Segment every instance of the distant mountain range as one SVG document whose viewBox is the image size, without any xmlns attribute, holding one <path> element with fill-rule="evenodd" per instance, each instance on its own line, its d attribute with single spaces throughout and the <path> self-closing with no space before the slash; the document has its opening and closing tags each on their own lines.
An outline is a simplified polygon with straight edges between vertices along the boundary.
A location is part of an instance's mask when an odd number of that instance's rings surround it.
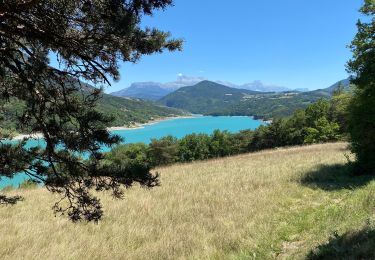
<svg viewBox="0 0 375 260">
<path fill-rule="evenodd" d="M 240 89 L 244 89 L 253 91 L 264 92 L 281 92 L 288 91 L 292 90 L 286 87 L 285 87 L 273 85 L 267 85 L 262 82 L 263 81 L 257 80 L 250 83 L 248 83 L 241 85 L 237 85 L 229 82 L 221 81 L 214 81 L 217 83 L 230 87 Z"/>
<path fill-rule="evenodd" d="M 133 83 L 130 87 L 111 93 L 112 96 L 127 97 L 141 98 L 143 99 L 156 101 L 180 88 L 195 85 L 200 82 L 205 81 L 205 79 L 201 77 L 191 77 L 180 75 L 176 81 L 167 83 L 149 82 L 143 82 Z M 244 89 L 253 91 L 264 92 L 279 92 L 292 91 L 289 88 L 280 86 L 272 85 L 267 85 L 262 82 L 258 80 L 252 82 L 241 85 L 237 85 L 230 82 L 220 81 L 213 81 L 216 83 L 233 88 L 240 89 Z M 298 89 L 294 91 L 304 92 L 309 90 L 307 89 Z"/>
<path fill-rule="evenodd" d="M 156 101 L 174 91 L 182 87 L 194 85 L 204 80 L 204 78 L 198 77 L 191 77 L 180 75 L 176 81 L 166 83 L 150 82 L 143 82 L 133 83 L 130 87 L 123 89 L 119 91 L 110 93 L 111 95 L 121 97 L 128 97 L 139 98 Z"/>
<path fill-rule="evenodd" d="M 159 102 L 164 105 L 189 111 L 196 114 L 213 115 L 247 115 L 267 119 L 278 117 L 290 116 L 296 109 L 302 109 L 321 98 L 329 98 L 336 87 L 341 83 L 345 88 L 349 88 L 349 78 L 336 83 L 328 88 L 305 92 L 294 91 L 274 92 L 263 92 L 229 87 L 215 82 L 207 81 L 203 81 L 193 86 L 183 87 L 175 91 L 160 99 Z"/>
<path fill-rule="evenodd" d="M 147 100 L 157 100 L 165 96 L 174 91 L 173 89 L 168 89 L 163 86 L 163 84 L 155 82 L 141 82 L 139 83 L 134 83 L 128 88 L 123 89 L 119 91 L 111 93 L 111 95 L 121 97 L 128 97 L 139 98 Z"/>
</svg>

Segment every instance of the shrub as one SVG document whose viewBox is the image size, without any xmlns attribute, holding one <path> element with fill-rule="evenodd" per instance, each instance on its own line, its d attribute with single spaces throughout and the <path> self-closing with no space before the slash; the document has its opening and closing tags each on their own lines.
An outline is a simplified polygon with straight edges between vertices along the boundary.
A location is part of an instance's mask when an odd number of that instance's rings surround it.
<svg viewBox="0 0 375 260">
<path fill-rule="evenodd" d="M 326 142 L 331 141 L 335 141 L 339 140 L 340 135 L 339 134 L 339 130 L 340 128 L 338 124 L 334 122 L 330 122 L 324 117 L 318 119 L 315 123 L 314 127 L 315 128 L 311 127 L 306 128 L 307 132 L 304 142 L 308 144 Z"/>
<path fill-rule="evenodd" d="M 20 185 L 19 183 L 19 188 L 22 189 L 32 189 L 37 187 L 38 185 L 38 183 L 36 181 L 30 179 L 23 181 Z"/>
<path fill-rule="evenodd" d="M 210 153 L 210 138 L 208 135 L 204 134 L 189 134 L 182 138 L 179 143 L 178 160 L 181 162 L 187 162 L 197 160 L 202 160 L 207 159 L 213 157 Z"/>
<path fill-rule="evenodd" d="M 120 145 L 115 148 L 110 152 L 105 155 L 105 164 L 114 165 L 117 167 L 128 170 L 130 174 L 136 176 L 143 172 L 146 173 L 151 169 L 151 165 L 148 159 L 147 155 L 147 151 L 148 145 L 141 143 L 136 143 L 134 144 L 130 144 Z"/>
<path fill-rule="evenodd" d="M 323 117 L 328 118 L 329 118 L 330 106 L 330 105 L 329 101 L 322 99 L 321 99 L 316 102 L 308 106 L 305 111 L 306 118 L 306 122 L 307 126 L 313 126 L 317 120 L 318 120 Z"/>
<path fill-rule="evenodd" d="M 253 139 L 254 131 L 250 130 L 243 130 L 238 133 L 232 134 L 230 136 L 230 140 L 232 148 L 232 154 L 238 154 L 245 153 L 249 151 L 249 145 Z"/>
<path fill-rule="evenodd" d="M 177 161 L 178 159 L 177 155 L 178 155 L 179 148 L 178 139 L 172 136 L 167 136 L 160 139 L 152 139 L 150 144 L 149 145 L 147 151 L 147 155 L 150 162 L 152 166 L 164 165 L 173 163 Z"/>
<path fill-rule="evenodd" d="M 209 148 L 210 157 L 222 157 L 234 154 L 233 147 L 233 141 L 235 141 L 231 138 L 232 134 L 231 134 L 227 131 L 225 131 L 215 130 L 210 137 Z"/>
</svg>

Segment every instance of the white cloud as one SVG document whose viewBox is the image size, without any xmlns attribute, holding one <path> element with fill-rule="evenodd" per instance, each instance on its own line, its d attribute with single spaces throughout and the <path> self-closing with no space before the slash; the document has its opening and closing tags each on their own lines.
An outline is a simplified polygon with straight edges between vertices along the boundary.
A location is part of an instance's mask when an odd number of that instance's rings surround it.
<svg viewBox="0 0 375 260">
<path fill-rule="evenodd" d="M 207 80 L 203 77 L 194 77 L 185 75 L 181 73 L 179 73 L 176 81 L 170 82 L 163 84 L 164 87 L 170 89 L 177 89 L 186 86 L 191 86 L 196 84 L 202 81 Z"/>
</svg>

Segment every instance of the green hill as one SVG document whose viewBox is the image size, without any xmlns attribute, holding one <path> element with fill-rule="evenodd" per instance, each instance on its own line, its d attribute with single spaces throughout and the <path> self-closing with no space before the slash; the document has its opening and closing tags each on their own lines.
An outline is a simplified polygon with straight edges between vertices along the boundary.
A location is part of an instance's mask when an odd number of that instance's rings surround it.
<svg viewBox="0 0 375 260">
<path fill-rule="evenodd" d="M 226 108 L 235 105 L 245 97 L 249 95 L 254 95 L 262 93 L 243 89 L 238 89 L 229 87 L 210 81 L 203 81 L 193 86 L 183 87 L 168 95 L 159 100 L 159 102 L 169 107 L 173 107 L 183 109 L 193 113 L 202 114 L 210 114 L 216 111 L 221 111 Z"/>
<path fill-rule="evenodd" d="M 233 88 L 209 81 L 204 81 L 192 86 L 184 87 L 160 99 L 159 102 L 169 107 L 173 107 L 183 109 L 193 113 L 208 115 L 245 115 L 254 116 L 267 119 L 271 118 L 289 116 L 297 109 L 304 109 L 310 104 L 321 98 L 328 98 L 332 95 L 329 90 L 325 89 L 307 92 L 302 92 L 292 91 L 279 93 L 271 92 L 266 93 Z"/>
<path fill-rule="evenodd" d="M 97 109 L 105 114 L 114 116 L 114 121 L 107 127 L 116 126 L 127 126 L 136 123 L 145 123 L 153 119 L 158 118 L 171 116 L 186 115 L 186 112 L 173 108 L 169 108 L 161 105 L 154 102 L 138 99 L 124 98 L 112 96 L 104 93 L 98 103 Z M 21 115 L 24 104 L 18 100 L 12 99 L 9 103 L 0 104 L 1 117 L 0 115 L 0 128 L 13 131 L 17 131 L 19 128 L 16 120 L 17 116 Z M 82 83 L 85 91 L 89 92 L 93 87 L 90 85 Z"/>
<path fill-rule="evenodd" d="M 349 90 L 350 84 L 350 80 L 351 78 L 349 77 L 347 78 L 339 81 L 329 87 L 325 89 L 316 90 L 319 91 L 324 91 L 329 93 L 332 94 L 336 88 L 340 85 L 346 90 Z"/>
<path fill-rule="evenodd" d="M 1 191 L 8 196 L 22 195 L 26 200 L 13 206 L 0 206 L 0 256 L 5 259 L 374 259 L 375 233 L 375 180 L 368 176 L 350 176 L 345 154 L 349 152 L 345 143 L 338 143 L 278 149 L 206 161 L 174 165 L 155 169 L 161 176 L 161 186 L 148 190 L 137 188 L 127 189 L 123 200 L 115 200 L 109 194 L 99 193 L 105 212 L 103 220 L 97 224 L 91 223 L 71 223 L 66 216 L 54 216 L 50 206 L 59 198 L 42 188 Z"/>
<path fill-rule="evenodd" d="M 98 109 L 106 114 L 114 115 L 115 119 L 110 126 L 119 126 L 128 125 L 132 123 L 145 123 L 156 118 L 160 118 L 164 117 L 173 116 L 186 115 L 187 113 L 177 109 L 165 107 L 155 103 L 139 99 L 124 98 L 111 96 L 111 95 L 104 94 L 98 105 Z"/>
<path fill-rule="evenodd" d="M 285 117 L 293 114 L 298 109 L 304 109 L 311 104 L 322 98 L 329 99 L 331 95 L 324 91 L 317 91 L 315 92 L 292 92 L 274 93 L 255 95 L 249 95 L 245 97 L 233 106 L 218 112 L 213 112 L 210 114 L 219 115 L 227 114 L 232 115 L 241 115 L 254 116 L 258 118 L 268 119 Z"/>
</svg>

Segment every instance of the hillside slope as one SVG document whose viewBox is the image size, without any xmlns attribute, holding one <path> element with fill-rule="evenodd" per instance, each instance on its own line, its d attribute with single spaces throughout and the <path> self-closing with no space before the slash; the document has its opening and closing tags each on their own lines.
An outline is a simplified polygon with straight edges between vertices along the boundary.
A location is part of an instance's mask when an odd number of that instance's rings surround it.
<svg viewBox="0 0 375 260">
<path fill-rule="evenodd" d="M 140 123 L 145 123 L 153 119 L 158 118 L 173 116 L 186 115 L 187 113 L 178 109 L 170 108 L 148 101 L 137 99 L 115 97 L 107 94 L 103 94 L 103 96 L 98 105 L 98 110 L 108 115 L 111 115 L 115 117 L 115 119 L 110 126 L 119 126 L 128 125 L 133 122 Z"/>
<path fill-rule="evenodd" d="M 315 102 L 321 98 L 329 98 L 331 95 L 331 88 L 307 92 L 290 91 L 279 93 L 271 92 L 267 93 L 233 88 L 222 85 L 214 82 L 207 81 L 203 81 L 195 85 L 182 88 L 166 96 L 159 100 L 160 103 L 169 107 L 173 107 L 183 109 L 197 114 L 214 115 L 232 115 L 253 116 L 266 119 L 278 117 L 291 116 L 296 109 L 304 109 L 310 104 Z"/>
<path fill-rule="evenodd" d="M 63 217 L 54 217 L 50 208 L 56 198 L 44 189 L 5 191 L 7 195 L 21 194 L 26 200 L 14 206 L 0 206 L 0 255 L 6 259 L 57 259 L 203 259 L 228 259 L 232 258 L 261 259 L 361 259 L 374 259 L 375 234 L 375 181 L 365 176 L 349 177 L 344 154 L 348 152 L 345 143 L 338 143 L 273 150 L 227 158 L 156 169 L 161 173 L 161 186 L 150 190 L 135 188 L 125 191 L 125 200 L 117 201 L 109 196 L 100 194 L 105 210 L 104 220 L 99 225 L 82 223 L 73 224 Z"/>
<path fill-rule="evenodd" d="M 349 90 L 350 86 L 350 80 L 351 78 L 349 77 L 343 80 L 341 80 L 335 83 L 329 87 L 325 89 L 322 90 L 325 91 L 331 94 L 335 91 L 334 90 L 339 86 L 337 85 L 341 85 L 344 89 Z"/>
<path fill-rule="evenodd" d="M 166 106 L 183 109 L 196 114 L 209 114 L 215 111 L 221 111 L 227 107 L 235 105 L 247 95 L 251 95 L 260 94 L 260 92 L 253 91 L 228 87 L 211 81 L 203 81 L 195 85 L 181 88 L 159 100 L 159 102 Z"/>
<path fill-rule="evenodd" d="M 97 109 L 107 115 L 113 116 L 114 120 L 110 126 L 120 126 L 129 125 L 133 123 L 146 123 L 152 119 L 171 116 L 186 115 L 186 112 L 173 108 L 169 108 L 153 102 L 139 99 L 124 98 L 112 96 L 104 93 L 98 103 Z M 0 128 L 11 130 L 18 130 L 16 119 L 22 112 L 24 104 L 14 99 L 9 102 L 4 104 L 0 104 L 0 112 L 2 113 L 0 117 Z M 94 88 L 91 85 L 82 83 L 84 89 L 87 93 Z"/>
</svg>

